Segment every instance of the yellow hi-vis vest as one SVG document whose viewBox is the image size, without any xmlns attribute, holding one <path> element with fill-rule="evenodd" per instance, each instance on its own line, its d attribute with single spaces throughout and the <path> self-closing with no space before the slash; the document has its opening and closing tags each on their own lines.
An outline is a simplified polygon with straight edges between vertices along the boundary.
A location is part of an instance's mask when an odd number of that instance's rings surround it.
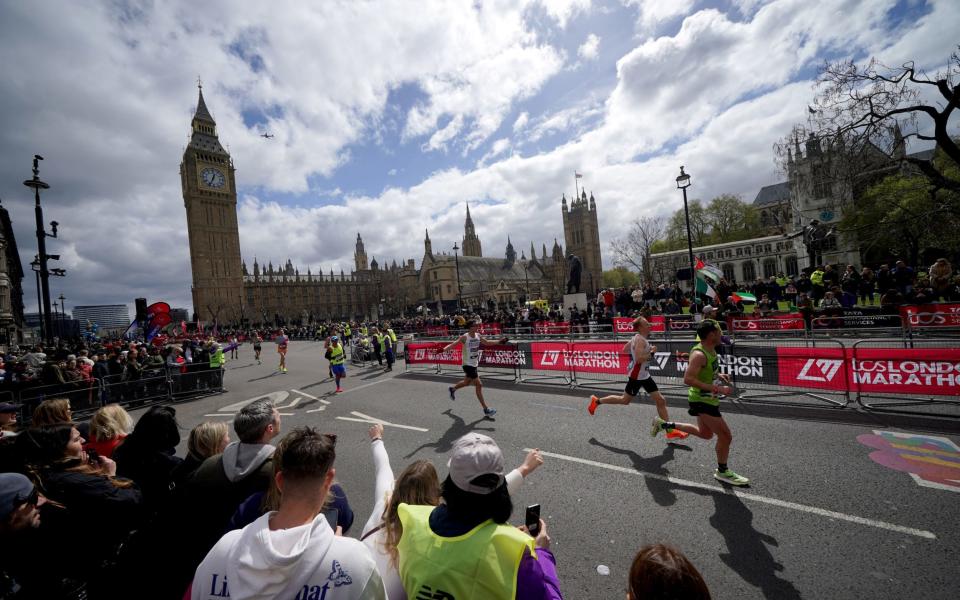
<svg viewBox="0 0 960 600">
<path fill-rule="evenodd" d="M 384 336 L 378 333 L 373 335 L 376 341 L 377 346 L 380 352 L 385 352 Z"/>
<path fill-rule="evenodd" d="M 811 273 L 810 280 L 813 285 L 821 286 L 823 283 L 824 271 L 816 270 Z"/>
<path fill-rule="evenodd" d="M 389 336 L 395 347 L 398 338 L 397 337 L 393 329 L 388 327 L 387 332 Z"/>
<path fill-rule="evenodd" d="M 330 345 L 329 349 L 331 353 L 329 361 L 332 366 L 341 365 L 344 363 L 344 356 L 345 358 L 344 347 L 341 345 L 334 346 Z"/>
<path fill-rule="evenodd" d="M 366 336 L 368 335 L 368 329 L 366 326 L 362 326 L 360 329 L 360 331 L 361 335 Z"/>
<path fill-rule="evenodd" d="M 344 329 L 344 335 L 347 336 L 351 336 L 351 334 L 352 334 L 350 325 L 346 325 Z"/>
<path fill-rule="evenodd" d="M 514 600 L 516 593 L 518 571 L 525 549 L 536 558 L 534 539 L 513 526 L 499 525 L 489 519 L 464 535 L 448 538 L 437 535 L 429 527 L 429 515 L 436 507 L 400 504 L 397 511 L 404 531 L 398 544 L 399 558 L 399 574 L 408 598 L 431 597 L 449 597 L 458 600 Z"/>
</svg>

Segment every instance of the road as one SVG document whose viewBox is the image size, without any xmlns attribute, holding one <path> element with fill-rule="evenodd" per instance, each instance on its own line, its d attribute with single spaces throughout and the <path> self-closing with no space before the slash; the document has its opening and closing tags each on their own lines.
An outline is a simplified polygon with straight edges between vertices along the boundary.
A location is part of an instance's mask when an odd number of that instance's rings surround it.
<svg viewBox="0 0 960 600">
<path fill-rule="evenodd" d="M 285 431 L 304 423 L 338 435 L 336 471 L 356 514 L 354 537 L 372 509 L 374 476 L 367 431 L 370 419 L 386 422 L 385 442 L 395 473 L 415 459 L 430 459 L 444 478 L 448 453 L 457 437 L 474 430 L 497 439 L 510 466 L 520 464 L 527 448 L 540 448 L 546 455 L 545 465 L 527 479 L 514 501 L 514 522 L 522 522 L 525 505 L 539 503 L 548 525 L 565 599 L 623 598 L 631 558 L 642 545 L 662 541 L 677 546 L 699 567 L 715 598 L 955 598 L 960 587 L 960 481 L 931 482 L 887 466 L 921 465 L 960 476 L 960 426 L 944 433 L 889 427 L 890 422 L 845 422 L 813 412 L 808 419 L 772 410 L 727 412 L 734 438 L 729 466 L 752 480 L 750 488 L 730 490 L 712 479 L 715 460 L 712 440 L 670 445 L 649 435 L 649 424 L 656 411 L 649 399 L 627 406 L 601 407 L 593 418 L 585 410 L 588 392 L 490 382 L 485 389 L 488 402 L 499 411 L 494 419 L 484 419 L 471 390 L 461 390 L 453 402 L 445 392 L 450 378 L 405 374 L 402 360 L 389 375 L 373 368 L 350 367 L 343 394 L 335 395 L 318 342 L 292 342 L 286 375 L 276 372 L 275 353 L 265 351 L 266 364 L 256 365 L 250 346 L 241 347 L 239 359 L 227 363 L 226 393 L 175 405 L 185 430 L 204 420 L 228 420 L 248 400 L 270 394 L 280 407 Z M 676 420 L 687 419 L 683 406 L 671 399 L 671 413 Z M 905 460 L 896 453 L 913 446 L 921 458 Z M 609 568 L 609 576 L 598 573 L 600 564 Z"/>
</svg>

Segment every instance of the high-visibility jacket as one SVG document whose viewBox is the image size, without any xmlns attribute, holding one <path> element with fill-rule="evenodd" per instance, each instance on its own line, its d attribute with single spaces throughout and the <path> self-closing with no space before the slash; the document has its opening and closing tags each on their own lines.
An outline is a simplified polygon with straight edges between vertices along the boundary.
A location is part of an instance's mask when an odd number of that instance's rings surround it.
<svg viewBox="0 0 960 600">
<path fill-rule="evenodd" d="M 375 339 L 380 352 L 382 353 L 386 350 L 385 346 L 385 342 L 383 334 L 378 333 L 373 335 Z"/>
<path fill-rule="evenodd" d="M 341 365 L 344 364 L 344 360 L 345 356 L 344 347 L 338 344 L 337 346 L 332 345 L 329 347 L 330 355 L 329 359 L 331 366 Z"/>
<path fill-rule="evenodd" d="M 389 327 L 386 331 L 394 345 L 395 347 L 398 338 L 397 337 L 393 329 Z"/>
<path fill-rule="evenodd" d="M 489 519 L 464 535 L 448 538 L 437 535 L 430 529 L 429 517 L 435 506 L 399 504 L 398 511 L 403 530 L 398 546 L 399 554 L 399 574 L 408 598 L 454 598 L 458 600 L 512 600 L 516 597 L 517 575 L 525 550 L 536 558 L 533 538 L 513 526 L 499 525 Z"/>
<path fill-rule="evenodd" d="M 819 286 L 823 286 L 824 271 L 818 269 L 812 272 L 810 276 L 810 280 L 812 285 Z"/>
<path fill-rule="evenodd" d="M 216 351 L 210 354 L 209 364 L 210 368 L 219 368 L 225 364 L 225 356 L 223 351 L 220 347 Z"/>
<path fill-rule="evenodd" d="M 344 336 L 351 336 L 351 328 L 349 324 L 345 326 L 344 331 Z"/>
</svg>

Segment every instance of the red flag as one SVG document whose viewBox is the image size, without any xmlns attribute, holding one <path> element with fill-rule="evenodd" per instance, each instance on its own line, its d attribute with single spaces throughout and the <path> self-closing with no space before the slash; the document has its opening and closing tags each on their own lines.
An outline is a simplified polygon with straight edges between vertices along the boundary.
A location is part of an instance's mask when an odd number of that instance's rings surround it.
<svg viewBox="0 0 960 600">
<path fill-rule="evenodd" d="M 706 264 L 702 261 L 700 257 L 696 258 L 695 270 L 699 270 L 704 268 Z"/>
</svg>

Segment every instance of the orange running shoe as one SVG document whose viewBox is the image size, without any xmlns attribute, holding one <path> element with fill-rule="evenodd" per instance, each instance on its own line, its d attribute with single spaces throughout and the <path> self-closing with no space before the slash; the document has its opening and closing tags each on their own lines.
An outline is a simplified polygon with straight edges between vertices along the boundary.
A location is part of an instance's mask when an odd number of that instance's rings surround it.
<svg viewBox="0 0 960 600">
<path fill-rule="evenodd" d="M 689 435 L 688 433 L 674 429 L 666 433 L 666 439 L 674 439 L 679 440 L 686 439 Z"/>
<path fill-rule="evenodd" d="M 588 411 L 591 416 L 595 415 L 595 411 L 599 404 L 597 396 L 593 395 L 591 397 L 591 401 L 588 407 Z"/>
</svg>

